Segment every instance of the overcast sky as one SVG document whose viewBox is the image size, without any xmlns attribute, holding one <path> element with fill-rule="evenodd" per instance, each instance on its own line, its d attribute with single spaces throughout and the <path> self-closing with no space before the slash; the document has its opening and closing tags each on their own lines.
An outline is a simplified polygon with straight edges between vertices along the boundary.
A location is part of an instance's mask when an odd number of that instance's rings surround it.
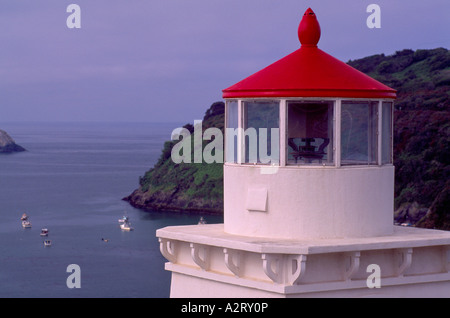
<svg viewBox="0 0 450 318">
<path fill-rule="evenodd" d="M 222 99 L 222 89 L 228 87 L 299 48 L 297 27 L 304 12 L 309 6 L 316 12 L 322 30 L 319 48 L 343 61 L 382 53 L 389 55 L 403 49 L 428 49 L 440 47 L 450 48 L 450 0 L 339 0 L 320 0 L 312 1 L 288 0 L 0 0 L 0 122 L 11 121 L 115 121 L 192 122 L 203 117 L 205 110 L 214 102 Z M 368 29 L 366 7 L 373 2 L 381 7 L 381 29 Z M 69 29 L 65 21 L 69 15 L 65 10 L 71 2 L 81 7 L 81 29 Z"/>
</svg>

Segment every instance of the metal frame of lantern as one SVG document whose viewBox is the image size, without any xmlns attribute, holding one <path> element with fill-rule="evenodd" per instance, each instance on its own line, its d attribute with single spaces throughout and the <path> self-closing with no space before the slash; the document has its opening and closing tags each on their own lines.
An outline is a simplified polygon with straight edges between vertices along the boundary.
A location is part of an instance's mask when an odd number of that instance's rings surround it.
<svg viewBox="0 0 450 318">
<path fill-rule="evenodd" d="M 347 166 L 359 167 L 362 165 L 393 165 L 393 99 L 366 99 L 344 98 L 319 98 L 309 97 L 307 98 L 277 98 L 226 99 L 225 116 L 225 127 L 235 129 L 240 129 L 234 135 L 228 136 L 226 130 L 225 139 L 225 164 L 230 165 L 246 165 L 250 164 L 266 166 L 269 163 L 253 162 L 246 162 L 244 154 L 245 150 L 245 141 L 241 131 L 245 132 L 243 103 L 250 102 L 270 102 L 279 104 L 279 128 L 280 132 L 279 137 L 279 158 L 269 164 L 282 167 L 285 166 L 293 166 L 306 168 L 312 166 L 335 167 Z M 289 162 L 288 157 L 288 103 L 311 103 L 332 102 L 332 137 L 328 147 L 328 151 L 332 150 L 332 159 L 327 162 L 322 160 L 307 163 L 303 162 Z M 347 103 L 376 103 L 376 130 L 373 132 L 376 136 L 376 144 L 374 148 L 376 155 L 375 160 L 369 161 L 352 162 L 350 161 L 342 162 L 341 158 L 342 150 L 341 144 L 342 136 L 341 132 L 342 116 L 342 102 Z M 231 122 L 238 123 L 237 127 L 233 127 L 230 123 L 230 103 L 237 103 L 237 117 Z M 227 149 L 232 152 L 233 156 L 228 156 Z M 389 114 L 385 117 L 387 108 Z M 388 127 L 386 127 L 386 119 L 388 122 Z"/>
</svg>

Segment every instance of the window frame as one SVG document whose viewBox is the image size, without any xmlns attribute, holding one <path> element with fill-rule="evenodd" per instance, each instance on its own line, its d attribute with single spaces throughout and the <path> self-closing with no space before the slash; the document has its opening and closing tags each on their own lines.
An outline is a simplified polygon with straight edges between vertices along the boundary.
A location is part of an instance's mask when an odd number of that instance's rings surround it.
<svg viewBox="0 0 450 318">
<path fill-rule="evenodd" d="M 231 100 L 232 99 L 225 101 L 224 124 L 224 163 L 234 164 L 238 164 L 240 161 L 240 151 L 239 142 L 240 138 L 239 136 L 240 116 L 241 118 L 240 111 L 240 101 L 235 99 Z M 236 139 L 233 133 L 233 138 L 236 142 L 236 144 L 233 143 L 234 152 L 233 155 L 233 161 L 228 161 L 229 137 L 231 136 L 227 132 L 227 128 L 234 128 L 236 135 Z M 236 103 L 237 111 L 237 127 L 228 127 L 229 125 L 230 103 Z"/>
<path fill-rule="evenodd" d="M 380 132 L 380 100 L 366 99 L 341 99 L 340 116 L 340 137 L 339 135 L 340 145 L 339 149 L 340 157 L 340 166 L 350 167 L 351 166 L 375 166 L 380 165 Z M 367 160 L 360 160 L 345 158 L 343 158 L 343 147 L 342 143 L 343 133 L 342 125 L 343 121 L 343 108 L 344 104 L 366 104 L 368 112 L 367 129 L 367 137 L 366 141 L 367 149 Z"/>
<path fill-rule="evenodd" d="M 393 165 L 393 142 L 394 128 L 393 124 L 394 118 L 394 105 L 393 101 L 380 100 L 380 114 L 379 118 L 380 124 L 380 130 L 379 128 L 380 134 L 380 157 L 379 159 L 380 165 Z M 388 112 L 389 116 L 388 126 L 389 128 L 389 136 L 384 136 L 386 130 L 384 129 L 386 109 L 384 108 L 385 104 L 389 104 L 389 108 Z M 388 149 L 389 152 L 387 161 L 385 161 L 385 156 L 384 149 Z M 387 148 L 383 143 L 388 142 Z"/>
<path fill-rule="evenodd" d="M 335 143 L 336 135 L 336 99 L 322 98 L 304 98 L 302 99 L 285 99 L 285 127 L 284 131 L 285 137 L 285 143 L 284 147 L 285 151 L 285 158 L 286 166 L 331 166 L 336 167 L 336 141 Z M 324 160 L 320 159 L 319 162 L 301 163 L 303 162 L 290 162 L 289 157 L 289 105 L 294 103 L 303 104 L 322 104 L 327 105 L 332 109 L 327 109 L 329 116 L 331 112 L 331 118 L 328 118 L 328 123 L 331 127 L 327 126 L 328 131 L 331 135 L 329 143 L 326 147 L 328 148 L 327 158 Z M 331 161 L 329 156 L 331 153 Z"/>
<path fill-rule="evenodd" d="M 241 147 L 241 164 L 246 165 L 257 165 L 266 166 L 271 165 L 280 166 L 281 157 L 281 144 L 280 140 L 282 136 L 281 131 L 281 104 L 280 99 L 242 99 L 240 112 L 241 118 L 240 127 L 239 131 L 241 135 L 239 144 Z M 251 103 L 272 104 L 276 104 L 278 109 L 278 127 L 279 131 L 278 138 L 278 161 L 265 163 L 259 161 L 259 135 L 258 131 L 256 136 L 257 140 L 257 148 L 256 146 L 257 155 L 256 153 L 257 161 L 255 162 L 248 162 L 246 157 L 247 153 L 246 142 L 247 138 L 245 133 L 246 129 L 247 116 L 248 112 L 247 108 L 247 104 Z"/>
</svg>

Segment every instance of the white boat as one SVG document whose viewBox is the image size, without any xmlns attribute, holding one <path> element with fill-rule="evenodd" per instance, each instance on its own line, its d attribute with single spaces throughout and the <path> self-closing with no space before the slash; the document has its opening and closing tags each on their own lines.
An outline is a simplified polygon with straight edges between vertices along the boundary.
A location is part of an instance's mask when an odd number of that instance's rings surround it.
<svg viewBox="0 0 450 318">
<path fill-rule="evenodd" d="M 129 221 L 129 218 L 127 216 L 123 216 L 122 218 L 118 220 L 119 224 L 121 224 L 125 223 Z"/>
<path fill-rule="evenodd" d="M 45 228 L 41 229 L 40 237 L 41 236 L 48 236 L 48 232 L 49 232 L 47 228 Z"/>
<path fill-rule="evenodd" d="M 120 223 L 120 228 L 125 231 L 131 231 L 134 229 L 130 226 L 132 225 L 127 221 L 123 222 L 121 225 Z"/>
<path fill-rule="evenodd" d="M 30 221 L 28 220 L 23 220 L 22 223 L 22 227 L 25 228 L 31 228 L 32 226 Z"/>
<path fill-rule="evenodd" d="M 45 240 L 43 243 L 45 244 L 43 245 L 47 247 L 52 245 L 51 241 L 50 240 Z"/>
</svg>

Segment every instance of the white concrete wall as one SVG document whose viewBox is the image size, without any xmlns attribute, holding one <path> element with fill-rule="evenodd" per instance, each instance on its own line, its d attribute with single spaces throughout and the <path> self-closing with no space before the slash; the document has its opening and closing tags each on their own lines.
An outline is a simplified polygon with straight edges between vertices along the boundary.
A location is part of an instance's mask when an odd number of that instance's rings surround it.
<svg viewBox="0 0 450 318">
<path fill-rule="evenodd" d="M 240 235 L 270 238 L 301 239 L 380 236 L 392 234 L 393 227 L 394 183 L 394 167 L 390 165 L 385 166 L 335 167 L 279 167 L 276 173 L 266 173 L 260 166 L 224 164 L 224 229 L 227 233 Z"/>
</svg>

